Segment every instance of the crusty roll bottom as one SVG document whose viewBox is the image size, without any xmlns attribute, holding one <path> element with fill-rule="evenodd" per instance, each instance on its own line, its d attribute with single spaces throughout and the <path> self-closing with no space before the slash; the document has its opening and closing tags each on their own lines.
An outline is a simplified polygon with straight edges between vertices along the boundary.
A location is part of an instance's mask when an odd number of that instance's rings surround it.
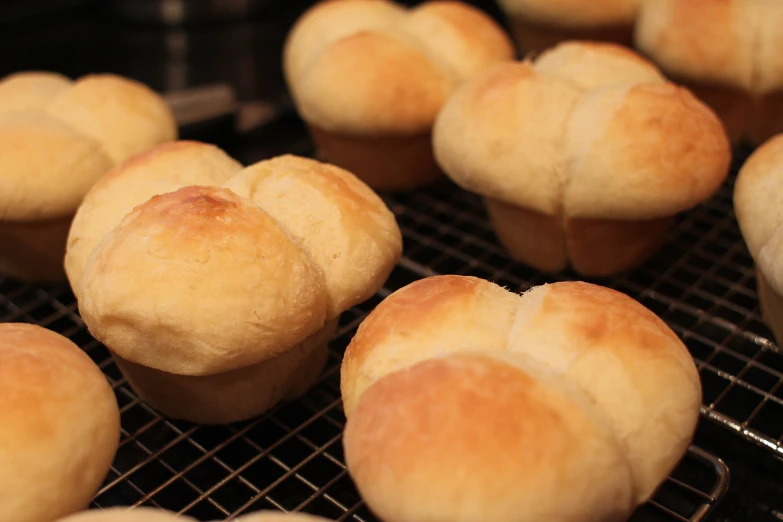
<svg viewBox="0 0 783 522">
<path fill-rule="evenodd" d="M 720 117 L 733 143 L 743 143 L 753 145 L 759 145 L 765 142 L 783 130 L 783 91 L 776 91 L 762 95 L 754 95 L 729 87 L 706 85 L 688 81 L 684 83 Z"/>
<path fill-rule="evenodd" d="M 305 340 L 282 354 L 260 363 L 231 371 L 202 376 L 176 375 L 131 362 L 112 353 L 113 359 L 139 398 L 168 417 L 182 419 L 202 424 L 221 424 L 242 421 L 256 416 L 268 410 L 282 400 L 295 399 L 302 395 L 315 383 L 324 367 L 328 356 L 328 344 L 336 330 L 339 321 L 335 320 Z"/>
<path fill-rule="evenodd" d="M 557 27 L 526 19 L 520 16 L 508 17 L 508 24 L 520 56 L 526 56 L 531 53 L 540 52 L 553 47 L 563 42 L 572 41 L 589 41 L 614 43 L 632 48 L 633 40 L 633 26 L 629 24 L 592 28 L 569 28 Z"/>
<path fill-rule="evenodd" d="M 51 283 L 63 281 L 66 276 L 63 264 L 63 259 L 72 218 L 74 216 L 70 215 L 66 217 L 44 221 L 19 222 L 9 221 L 0 221 L 0 273 L 18 279 L 38 283 Z"/>
<path fill-rule="evenodd" d="M 664 242 L 675 219 L 671 217 L 640 221 L 596 219 L 564 218 L 560 216 L 550 216 L 490 198 L 484 198 L 486 210 L 499 240 L 514 259 L 545 272 L 559 272 L 570 267 L 586 277 L 603 277 L 627 270 L 637 266 L 646 260 L 659 249 Z"/>
<path fill-rule="evenodd" d="M 341 167 L 351 172 L 374 189 L 385 191 L 407 191 L 432 183 L 442 176 L 442 172 L 435 161 L 432 149 L 431 132 L 409 136 L 354 136 L 325 131 L 313 125 L 308 125 L 309 132 L 316 146 L 318 155 L 322 160 Z"/>
</svg>

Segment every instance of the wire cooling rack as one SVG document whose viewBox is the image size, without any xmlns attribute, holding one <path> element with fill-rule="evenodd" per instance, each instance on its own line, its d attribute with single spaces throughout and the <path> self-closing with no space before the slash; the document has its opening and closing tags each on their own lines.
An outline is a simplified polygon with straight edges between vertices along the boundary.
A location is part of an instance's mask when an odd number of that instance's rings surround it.
<svg viewBox="0 0 783 522">
<path fill-rule="evenodd" d="M 93 507 L 128 506 L 154 506 L 189 515 L 199 520 L 229 520 L 241 514 L 262 509 L 309 512 L 337 520 L 376 521 L 360 499 L 345 469 L 341 441 L 344 419 L 339 392 L 339 366 L 342 354 L 360 322 L 388 293 L 431 272 L 407 257 L 395 270 L 388 285 L 368 302 L 345 313 L 333 344 L 327 369 L 318 384 L 303 399 L 282 405 L 266 415 L 251 421 L 227 426 L 200 426 L 165 419 L 137 398 L 125 382 L 106 349 L 90 337 L 77 314 L 75 299 L 66 286 L 38 287 L 0 280 L 1 320 L 33 322 L 64 334 L 79 344 L 102 369 L 112 384 L 122 412 L 122 437 L 120 447 L 107 480 L 94 499 Z M 693 447 L 651 502 L 641 508 L 632 522 L 702 521 L 728 487 L 728 470 L 719 459 Z"/>
<path fill-rule="evenodd" d="M 241 514 L 263 508 L 314 513 L 337 520 L 375 521 L 361 501 L 345 469 L 340 438 L 344 422 L 339 392 L 339 365 L 344 350 L 362 319 L 389 293 L 419 278 L 441 273 L 457 273 L 487 278 L 516 291 L 570 276 L 547 277 L 513 261 L 496 242 L 478 197 L 445 182 L 410 195 L 385 197 L 396 216 L 405 237 L 405 254 L 378 295 L 344 314 L 322 379 L 307 395 L 252 421 L 226 426 L 205 427 L 164 419 L 133 395 L 104 347 L 90 337 L 77 314 L 75 299 L 66 286 L 37 287 L 0 279 L 0 321 L 35 322 L 72 338 L 101 367 L 113 385 L 122 411 L 122 441 L 110 475 L 93 502 L 95 507 L 151 505 L 186 514 L 201 520 L 229 520 Z M 783 454 L 783 357 L 759 315 L 752 263 L 738 230 L 731 207 L 732 180 L 714 198 L 680 220 L 663 249 L 644 266 L 618 278 L 595 281 L 627 293 L 657 313 L 683 338 L 698 365 L 704 389 L 703 415 L 774 451 Z M 727 488 L 729 472 L 719 459 L 693 447 L 653 500 L 637 511 L 632 522 L 702 521 Z"/>
</svg>

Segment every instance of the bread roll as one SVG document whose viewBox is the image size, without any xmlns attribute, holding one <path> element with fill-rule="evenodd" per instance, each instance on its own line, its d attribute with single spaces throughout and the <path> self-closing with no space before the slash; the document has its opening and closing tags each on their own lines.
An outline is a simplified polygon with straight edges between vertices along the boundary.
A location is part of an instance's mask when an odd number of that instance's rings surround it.
<svg viewBox="0 0 783 522">
<path fill-rule="evenodd" d="M 30 71 L 10 74 L 0 81 L 0 113 L 36 111 L 41 111 L 57 97 L 72 87 L 72 80 L 58 73 L 38 71 Z"/>
<path fill-rule="evenodd" d="M 543 51 L 568 40 L 604 41 L 629 46 L 633 44 L 633 27 L 642 0 L 533 0 L 498 0 L 499 7 L 505 14 L 521 55 Z"/>
<path fill-rule="evenodd" d="M 757 145 L 779 132 L 783 131 L 783 57 L 780 52 L 783 41 L 783 3 L 764 0 L 658 0 L 644 3 L 639 15 L 635 37 L 637 47 L 657 62 L 666 74 L 678 82 L 686 85 L 715 111 L 723 122 L 732 141 Z"/>
<path fill-rule="evenodd" d="M 146 87 L 134 81 L 109 74 L 90 75 L 73 82 L 60 74 L 42 72 L 15 73 L 0 81 L 0 166 L 5 174 L 0 181 L 0 273 L 17 278 L 39 282 L 51 282 L 64 279 L 63 260 L 66 239 L 73 214 L 90 188 L 115 164 L 148 147 L 177 138 L 177 128 L 172 114 L 162 98 Z"/>
<path fill-rule="evenodd" d="M 709 198 L 721 185 L 728 173 L 732 150 L 717 116 L 686 90 L 665 81 L 655 67 L 631 51 L 611 44 L 569 42 L 543 53 L 536 60 L 496 65 L 461 87 L 445 105 L 434 127 L 434 150 L 439 165 L 459 186 L 482 195 L 497 235 L 513 257 L 542 271 L 557 272 L 570 267 L 584 276 L 606 276 L 637 266 L 660 247 L 676 215 Z"/>
<path fill-rule="evenodd" d="M 401 235 L 393 215 L 378 196 L 346 170 L 291 155 L 264 161 L 244 169 L 216 147 L 190 141 L 157 146 L 121 165 L 101 180 L 86 197 L 71 228 L 65 265 L 81 314 L 92 335 L 107 346 L 138 396 L 168 416 L 206 424 L 233 422 L 256 416 L 281 400 L 301 396 L 316 380 L 327 359 L 327 347 L 342 312 L 372 296 L 384 283 L 401 253 Z"/>
<path fill-rule="evenodd" d="M 120 414 L 113 390 L 100 370 L 85 353 L 69 340 L 44 328 L 27 324 L 1 323 L 0 329 L 0 461 L 0 519 L 15 522 L 49 522 L 85 508 L 106 477 L 118 447 L 120 436 Z"/>
<path fill-rule="evenodd" d="M 285 43 L 284 56 L 285 76 L 298 112 L 306 122 L 320 154 L 325 160 L 350 170 L 374 188 L 384 190 L 405 190 L 434 181 L 441 174 L 432 157 L 431 128 L 437 114 L 445 100 L 457 85 L 490 64 L 513 58 L 513 48 L 502 28 L 483 12 L 461 2 L 426 2 L 412 9 L 384 0 L 340 0 L 318 3 L 303 14 L 293 27 Z"/>
<path fill-rule="evenodd" d="M 734 210 L 743 237 L 756 266 L 757 291 L 763 318 L 773 333 L 778 343 L 783 341 L 783 281 L 783 267 L 779 261 L 783 253 L 783 234 L 780 229 L 783 224 L 783 144 L 783 133 L 767 141 L 754 152 L 745 163 L 738 174 L 734 191 Z"/>
<path fill-rule="evenodd" d="M 460 276 L 437 276 L 415 282 L 389 296 L 363 322 L 346 351 L 340 375 L 347 420 L 344 443 L 347 468 L 371 510 L 386 522 L 493 521 L 601 522 L 626 520 L 636 506 L 648 499 L 685 454 L 696 428 L 701 400 L 700 377 L 686 348 L 674 333 L 650 311 L 623 294 L 591 284 L 571 282 L 536 287 L 519 297 L 485 280 Z"/>
</svg>

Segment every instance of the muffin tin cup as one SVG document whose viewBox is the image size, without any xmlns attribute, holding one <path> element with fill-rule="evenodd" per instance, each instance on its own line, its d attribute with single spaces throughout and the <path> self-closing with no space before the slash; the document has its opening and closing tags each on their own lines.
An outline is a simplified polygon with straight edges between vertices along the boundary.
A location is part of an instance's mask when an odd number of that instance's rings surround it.
<svg viewBox="0 0 783 522">
<path fill-rule="evenodd" d="M 582 276 L 593 277 L 610 276 L 637 266 L 646 260 L 662 246 L 675 221 L 675 216 L 641 221 L 597 219 L 564 219 L 560 216 L 551 216 L 490 198 L 484 198 L 484 205 L 499 241 L 515 259 L 544 272 L 553 273 L 562 271 L 570 267 Z"/>
<path fill-rule="evenodd" d="M 167 417 L 202 424 L 225 424 L 249 419 L 265 412 L 281 401 L 294 399 L 304 394 L 318 379 L 328 359 L 328 344 L 336 332 L 339 319 L 335 319 L 307 339 L 277 356 L 257 364 L 231 371 L 203 376 L 175 375 L 128 361 L 112 352 L 112 357 L 130 385 L 140 399 Z"/>
<path fill-rule="evenodd" d="M 433 183 L 443 175 L 434 158 L 432 146 L 431 132 L 407 136 L 359 136 L 336 133 L 324 130 L 312 125 L 308 125 L 309 132 L 316 146 L 320 159 L 343 168 L 351 172 L 375 190 L 388 191 L 406 191 Z"/>
<path fill-rule="evenodd" d="M 64 282 L 66 278 L 63 260 L 69 231 L 73 215 L 46 221 L 15 222 L 11 221 L 0 221 L 0 273 L 21 280 L 38 283 L 47 283 Z"/>
</svg>

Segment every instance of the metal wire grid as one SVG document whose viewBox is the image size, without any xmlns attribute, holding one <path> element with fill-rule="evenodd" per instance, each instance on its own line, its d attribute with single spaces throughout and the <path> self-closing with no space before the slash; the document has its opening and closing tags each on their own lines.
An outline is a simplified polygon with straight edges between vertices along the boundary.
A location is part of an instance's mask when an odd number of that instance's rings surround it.
<svg viewBox="0 0 783 522">
<path fill-rule="evenodd" d="M 342 354 L 361 320 L 388 293 L 430 272 L 407 257 L 395 271 L 388 285 L 368 302 L 345 313 L 333 344 L 327 369 L 313 390 L 300 400 L 279 407 L 269 414 L 248 422 L 225 426 L 206 427 L 165 419 L 139 400 L 128 387 L 105 348 L 89 336 L 76 312 L 75 299 L 66 286 L 37 287 L 0 280 L 0 308 L 3 322 L 20 321 L 36 323 L 66 335 L 80 345 L 103 370 L 114 388 L 122 413 L 122 437 L 119 450 L 107 480 L 94 499 L 94 507 L 148 505 L 183 513 L 200 520 L 222 520 L 260 509 L 309 512 L 338 520 L 376 521 L 361 500 L 345 470 L 340 436 L 344 423 L 339 392 L 339 366 Z M 643 506 L 633 518 L 633 522 L 702 521 L 728 487 L 728 470 L 720 460 L 694 447 L 649 504 Z"/>
<path fill-rule="evenodd" d="M 339 520 L 375 520 L 361 502 L 344 468 L 340 436 L 344 422 L 339 395 L 339 366 L 341 354 L 362 318 L 387 294 L 416 279 L 439 272 L 467 273 L 487 277 L 518 290 L 545 280 L 512 263 L 494 243 L 475 197 L 448 186 L 388 202 L 397 214 L 406 239 L 407 254 L 378 296 L 344 314 L 325 374 L 317 386 L 305 397 L 254 421 L 225 427 L 202 427 L 165 419 L 137 399 L 125 382 L 105 348 L 89 336 L 77 314 L 74 297 L 66 286 L 37 287 L 0 280 L 0 307 L 4 308 L 1 321 L 24 321 L 37 323 L 66 335 L 82 347 L 104 371 L 114 387 L 122 413 L 122 441 L 110 475 L 93 502 L 98 508 L 119 505 L 150 505 L 185 513 L 200 520 L 229 519 L 241 513 L 264 508 L 315 513 Z M 635 515 L 634 522 L 666 520 L 702 521 L 727 486 L 728 471 L 720 461 L 694 447 L 653 500 Z"/>
<path fill-rule="evenodd" d="M 201 520 L 230 519 L 242 513 L 264 508 L 315 513 L 338 520 L 375 521 L 362 503 L 344 467 L 340 435 L 344 422 L 339 395 L 339 364 L 344 349 L 362 318 L 387 294 L 419 278 L 440 273 L 467 274 L 487 278 L 517 291 L 567 277 L 547 277 L 511 260 L 496 241 L 477 197 L 445 183 L 414 194 L 386 198 L 403 230 L 407 252 L 378 296 L 344 314 L 324 376 L 303 399 L 287 404 L 253 421 L 229 426 L 205 427 L 164 419 L 134 396 L 103 346 L 90 337 L 77 314 L 75 300 L 66 286 L 36 287 L 0 279 L 0 320 L 35 322 L 70 337 L 88 353 L 104 371 L 114 387 L 122 412 L 123 439 L 109 477 L 94 501 L 96 508 L 117 505 L 151 505 L 187 514 Z M 680 221 L 666 246 L 648 264 L 620 278 L 598 282 L 632 295 L 664 318 L 683 337 L 697 362 L 704 385 L 704 415 L 733 428 L 745 436 L 780 452 L 783 429 L 783 358 L 758 314 L 752 265 L 732 216 L 730 182 L 715 198 Z M 728 471 L 721 461 L 694 447 L 651 502 L 639 509 L 632 521 L 702 521 L 728 485 Z"/>
</svg>

